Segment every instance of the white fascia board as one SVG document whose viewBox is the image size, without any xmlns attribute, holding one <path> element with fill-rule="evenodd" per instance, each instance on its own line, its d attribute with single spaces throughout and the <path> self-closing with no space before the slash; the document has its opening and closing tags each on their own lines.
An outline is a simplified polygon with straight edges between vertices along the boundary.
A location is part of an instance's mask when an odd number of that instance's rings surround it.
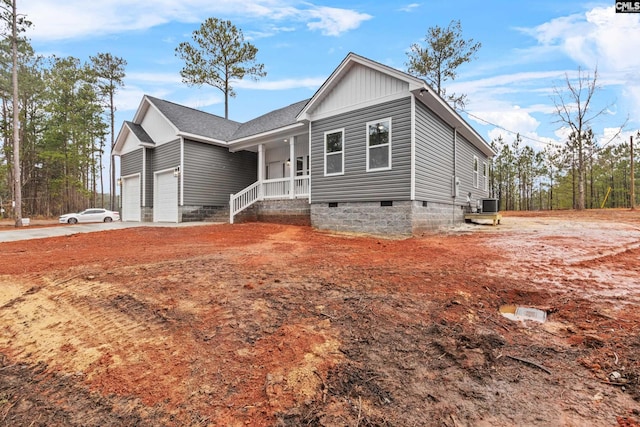
<svg viewBox="0 0 640 427">
<path fill-rule="evenodd" d="M 230 141 L 228 143 L 230 151 L 233 152 L 255 146 L 263 142 L 266 142 L 275 138 L 280 134 L 289 134 L 290 131 L 306 127 L 306 122 L 300 122 L 258 134 Z"/>
<path fill-rule="evenodd" d="M 176 135 L 184 139 L 188 139 L 200 142 L 208 143 L 214 145 L 224 146 L 227 147 L 228 145 L 227 141 L 220 140 L 186 132 L 178 132 Z"/>
<path fill-rule="evenodd" d="M 120 156 L 121 154 L 122 146 L 128 135 L 131 131 L 128 125 L 124 122 L 119 132 L 114 145 L 112 152 L 112 156 Z"/>
<path fill-rule="evenodd" d="M 146 111 L 151 103 L 147 96 L 148 95 L 144 95 L 136 112 L 134 116 L 132 121 L 135 123 L 139 124 L 146 113 Z"/>
</svg>

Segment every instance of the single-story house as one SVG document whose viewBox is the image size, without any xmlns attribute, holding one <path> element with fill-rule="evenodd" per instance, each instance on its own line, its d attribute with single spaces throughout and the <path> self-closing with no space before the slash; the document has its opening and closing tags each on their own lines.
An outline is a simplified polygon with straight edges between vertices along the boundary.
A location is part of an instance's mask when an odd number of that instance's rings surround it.
<svg viewBox="0 0 640 427">
<path fill-rule="evenodd" d="M 243 218 L 311 224 L 318 229 L 372 233 L 413 234 L 463 222 L 465 208 L 488 196 L 489 160 L 496 154 L 480 135 L 421 79 L 355 54 L 350 53 L 311 98 L 268 113 L 244 124 L 149 96 L 144 96 L 133 120 L 124 122 L 112 154 L 120 158 L 122 221 L 152 221 L 175 222 L 215 219 L 233 222 Z"/>
</svg>

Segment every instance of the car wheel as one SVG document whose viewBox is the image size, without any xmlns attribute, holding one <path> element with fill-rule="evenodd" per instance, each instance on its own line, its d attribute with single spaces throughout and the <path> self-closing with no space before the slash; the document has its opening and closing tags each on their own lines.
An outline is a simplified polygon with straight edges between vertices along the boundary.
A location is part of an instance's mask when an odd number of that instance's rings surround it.
<svg viewBox="0 0 640 427">
<path fill-rule="evenodd" d="M 104 220 L 104 222 L 111 222 L 114 220 L 110 217 L 105 217 Z"/>
<path fill-rule="evenodd" d="M 68 221 L 69 224 L 75 224 L 79 221 L 75 218 L 70 218 Z"/>
</svg>

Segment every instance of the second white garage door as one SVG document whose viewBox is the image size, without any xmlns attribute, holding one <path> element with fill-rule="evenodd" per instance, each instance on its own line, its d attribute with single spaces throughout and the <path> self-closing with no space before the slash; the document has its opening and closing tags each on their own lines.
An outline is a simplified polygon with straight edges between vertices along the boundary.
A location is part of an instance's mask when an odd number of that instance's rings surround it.
<svg viewBox="0 0 640 427">
<path fill-rule="evenodd" d="M 174 176 L 173 170 L 155 173 L 154 186 L 154 222 L 178 222 L 178 178 Z"/>
<path fill-rule="evenodd" d="M 122 221 L 141 221 L 141 208 L 140 185 L 140 175 L 128 177 L 122 179 Z"/>
</svg>

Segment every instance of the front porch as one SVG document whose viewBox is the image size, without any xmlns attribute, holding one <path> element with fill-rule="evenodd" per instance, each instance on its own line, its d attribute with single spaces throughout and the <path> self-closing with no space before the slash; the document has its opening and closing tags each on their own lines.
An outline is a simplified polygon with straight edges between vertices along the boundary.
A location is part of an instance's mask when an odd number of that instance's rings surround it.
<svg viewBox="0 0 640 427">
<path fill-rule="evenodd" d="M 236 215 L 258 202 L 271 201 L 306 200 L 308 203 L 309 193 L 309 176 L 292 177 L 266 180 L 257 182 L 246 188 L 239 193 L 230 195 L 230 210 L 229 221 L 232 225 Z M 269 205 L 274 206 L 274 202 Z"/>
<path fill-rule="evenodd" d="M 258 155 L 257 163 L 258 169 L 256 182 L 237 193 L 230 195 L 229 204 L 229 222 L 233 223 L 236 216 L 256 203 L 268 201 L 275 202 L 279 200 L 283 202 L 283 211 L 287 210 L 285 201 L 298 200 L 309 200 L 310 196 L 309 155 L 309 134 L 303 131 L 295 134 L 290 134 L 284 137 L 271 134 L 266 142 L 251 145 L 247 144 L 238 145 L 234 150 L 242 149 L 256 151 Z M 275 211 L 274 207 L 278 203 L 269 203 L 270 210 Z"/>
</svg>

